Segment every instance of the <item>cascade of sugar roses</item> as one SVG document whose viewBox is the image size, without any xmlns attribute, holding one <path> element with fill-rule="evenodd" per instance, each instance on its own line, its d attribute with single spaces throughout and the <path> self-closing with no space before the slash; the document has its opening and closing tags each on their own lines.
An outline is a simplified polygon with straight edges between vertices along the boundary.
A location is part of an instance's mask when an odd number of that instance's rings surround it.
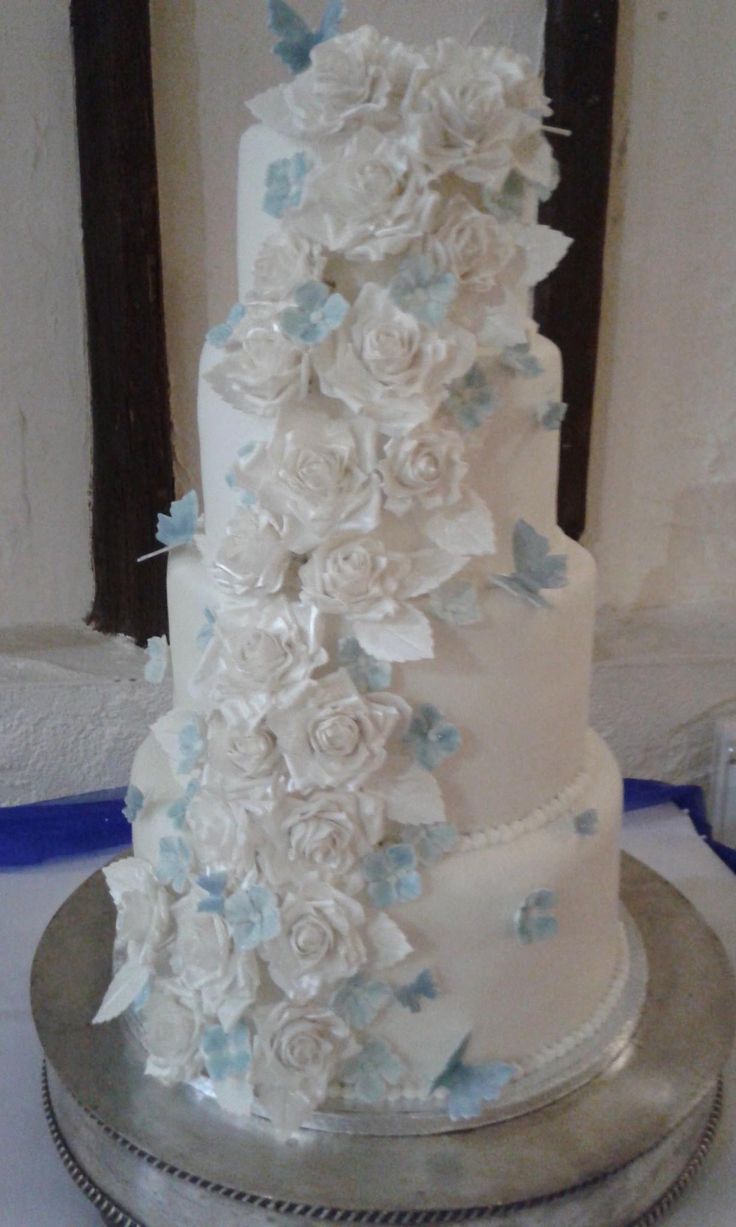
<svg viewBox="0 0 736 1227">
<path fill-rule="evenodd" d="M 462 46 L 450 38 L 418 51 L 365 27 L 333 36 L 335 12 L 305 50 L 291 41 L 282 52 L 296 76 L 249 103 L 253 116 L 292 144 L 268 168 L 262 206 L 278 224 L 256 254 L 250 294 L 208 338 L 220 354 L 207 379 L 227 404 L 271 425 L 233 458 L 228 478 L 238 502 L 223 541 L 213 548 L 199 528 L 194 495 L 172 508 L 166 545 L 196 538 L 219 593 L 200 635 L 201 656 L 187 708 L 177 707 L 153 727 L 181 789 L 155 866 L 132 856 L 105 871 L 118 910 L 117 970 L 95 1021 L 104 1021 L 131 1007 L 148 1054 L 146 1071 L 169 1083 L 207 1077 L 225 1110 L 266 1112 L 285 1135 L 299 1127 L 334 1089 L 359 1102 L 423 1093 L 406 1058 L 370 1029 L 391 1008 L 416 1012 L 443 990 L 430 965 L 402 980 L 401 965 L 411 951 L 401 912 L 429 886 L 433 864 L 459 842 L 442 800 L 442 763 L 462 750 L 462 713 L 442 712 L 431 696 L 413 709 L 400 694 L 400 671 L 434 655 L 432 621 L 477 622 L 492 584 L 543 605 L 540 589 L 565 583 L 563 558 L 532 575 L 493 575 L 493 512 L 468 484 L 467 447 L 482 445 L 483 428 L 509 381 L 540 373 L 530 347 L 529 290 L 562 258 L 568 240 L 534 221 L 535 202 L 554 189 L 556 169 L 543 129 L 549 106 L 527 61 L 507 50 Z M 498 1062 L 480 1068 L 473 1085 L 480 1100 L 497 1096 L 515 1070 Z M 141 821 L 154 800 L 131 788 L 126 805 L 130 821 Z M 531 526 L 519 525 L 514 554 L 543 549 Z M 540 429 L 558 427 L 564 405 L 545 404 L 539 410 Z M 438 1094 L 451 1092 L 457 1052 L 432 1084 Z M 468 1105 L 456 1094 L 451 1109 L 462 1117 Z"/>
</svg>

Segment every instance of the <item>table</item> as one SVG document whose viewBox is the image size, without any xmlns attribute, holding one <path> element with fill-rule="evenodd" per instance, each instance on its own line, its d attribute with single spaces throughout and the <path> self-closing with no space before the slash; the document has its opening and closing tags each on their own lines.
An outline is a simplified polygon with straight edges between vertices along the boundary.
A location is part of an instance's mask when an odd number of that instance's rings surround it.
<svg viewBox="0 0 736 1227">
<path fill-rule="evenodd" d="M 42 1111 L 40 1093 L 41 1051 L 31 1017 L 28 996 L 28 977 L 33 952 L 48 921 L 60 904 L 86 877 L 109 859 L 109 852 L 0 875 L 0 940 L 4 953 L 4 990 L 0 1012 L 0 1153 L 4 1158 L 0 1171 L 0 1203 L 3 1227 L 100 1227 L 99 1214 L 73 1184 L 55 1153 Z M 736 965 L 736 879 L 699 838 L 685 815 L 670 804 L 625 815 L 623 847 L 673 882 L 690 899 L 720 937 Z M 723 1227 L 736 1217 L 736 1054 L 726 1070 L 726 1106 L 723 1120 L 703 1175 L 666 1222 L 673 1227 Z"/>
</svg>

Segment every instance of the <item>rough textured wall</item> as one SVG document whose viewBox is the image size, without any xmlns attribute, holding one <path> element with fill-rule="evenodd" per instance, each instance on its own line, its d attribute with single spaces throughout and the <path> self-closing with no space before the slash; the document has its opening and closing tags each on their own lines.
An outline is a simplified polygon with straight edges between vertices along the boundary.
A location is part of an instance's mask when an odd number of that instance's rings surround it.
<svg viewBox="0 0 736 1227">
<path fill-rule="evenodd" d="M 251 119 L 244 99 L 288 77 L 287 69 L 270 53 L 274 39 L 266 27 L 266 0 L 151 0 L 152 42 L 167 332 L 178 484 L 185 490 L 198 481 L 199 461 L 196 428 L 196 389 L 199 354 L 206 327 L 224 318 L 236 297 L 235 197 L 238 139 Z M 394 0 L 349 0 L 345 29 L 369 22 L 388 34 L 419 45 L 452 34 L 466 42 L 510 44 L 541 63 L 546 0 Z M 294 0 L 299 12 L 316 26 L 326 0 Z"/>
<path fill-rule="evenodd" d="M 65 627 L 56 626 L 1 631 L 0 641 L 0 806 L 18 804 L 127 784 L 132 757 L 151 723 L 171 705 L 170 678 L 157 687 L 143 680 L 145 654 L 124 637 L 105 637 L 83 626 Z"/>
<path fill-rule="evenodd" d="M 657 4 L 623 0 L 619 38 L 614 163 L 606 259 L 606 279 L 589 498 L 587 543 L 598 560 L 600 603 L 620 608 L 661 606 L 733 596 L 736 567 L 736 152 L 734 49 L 736 42 L 736 6 L 732 0 L 657 0 Z"/>
<path fill-rule="evenodd" d="M 88 611 L 92 593 L 88 496 L 90 453 L 89 406 L 84 337 L 80 210 L 68 0 L 4 0 L 0 7 L 0 107 L 4 132 L 0 189 L 0 433 L 0 624 L 79 621 Z"/>
</svg>

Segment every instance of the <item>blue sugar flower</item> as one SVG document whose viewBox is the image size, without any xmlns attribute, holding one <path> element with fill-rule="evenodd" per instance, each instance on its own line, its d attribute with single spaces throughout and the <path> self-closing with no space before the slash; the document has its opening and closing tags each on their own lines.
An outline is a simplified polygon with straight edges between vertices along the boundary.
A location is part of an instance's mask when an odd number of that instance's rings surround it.
<svg viewBox="0 0 736 1227">
<path fill-rule="evenodd" d="M 189 720 L 180 729 L 178 735 L 178 746 L 179 754 L 178 773 L 183 774 L 189 774 L 195 769 L 204 750 L 204 741 L 198 724 L 193 720 Z"/>
<path fill-rule="evenodd" d="M 218 1024 L 208 1027 L 203 1034 L 201 1046 L 207 1070 L 213 1081 L 220 1081 L 230 1077 L 239 1077 L 247 1073 L 251 1060 L 251 1047 L 250 1036 L 246 1023 L 240 1022 L 228 1033 Z"/>
<path fill-rule="evenodd" d="M 344 1065 L 340 1077 L 342 1083 L 356 1099 L 370 1103 L 378 1102 L 385 1094 L 387 1088 L 397 1085 L 405 1074 L 405 1067 L 402 1061 L 384 1040 L 372 1040 Z"/>
<path fill-rule="evenodd" d="M 343 13 L 343 0 L 329 0 L 321 21 L 316 30 L 312 31 L 305 22 L 285 0 L 268 0 L 269 28 L 279 38 L 272 50 L 295 75 L 309 67 L 312 48 L 338 34 Z"/>
<path fill-rule="evenodd" d="M 367 692 L 387 689 L 391 682 L 392 668 L 390 662 L 380 661 L 363 650 L 355 637 L 346 637 L 339 640 L 337 658 L 338 664 L 346 668 L 358 690 Z"/>
<path fill-rule="evenodd" d="M 312 280 L 302 284 L 294 292 L 296 306 L 285 309 L 279 316 L 280 329 L 294 340 L 306 345 L 315 345 L 322 341 L 341 324 L 349 307 L 347 300 L 340 294 L 331 292 L 328 286 L 320 282 Z"/>
<path fill-rule="evenodd" d="M 512 548 L 515 571 L 509 575 L 498 574 L 490 576 L 490 582 L 539 607 L 549 608 L 550 604 L 542 594 L 542 589 L 557 589 L 567 586 L 567 555 L 550 553 L 549 540 L 521 518 L 516 523 L 513 531 Z"/>
<path fill-rule="evenodd" d="M 442 410 L 453 417 L 457 426 L 464 431 L 478 428 L 496 408 L 494 396 L 485 373 L 478 364 L 474 364 L 463 377 L 450 383 L 447 397 L 442 406 Z"/>
<path fill-rule="evenodd" d="M 301 202 L 305 177 L 312 164 L 305 153 L 300 151 L 290 157 L 276 160 L 268 166 L 266 174 L 266 190 L 262 207 L 267 214 L 276 218 L 281 218 L 287 210 L 298 207 Z"/>
<path fill-rule="evenodd" d="M 552 890 L 540 889 L 530 893 L 515 913 L 514 924 L 517 938 L 523 945 L 548 939 L 556 935 L 558 928 L 557 920 L 553 913 L 556 903 L 556 895 Z"/>
<path fill-rule="evenodd" d="M 389 285 L 390 298 L 403 310 L 422 322 L 434 326 L 439 325 L 446 317 L 448 308 L 457 294 L 457 281 L 452 273 L 438 271 L 427 256 L 417 255 L 403 260 Z"/>
<path fill-rule="evenodd" d="M 456 846 L 459 836 L 456 828 L 451 823 L 437 823 L 433 824 L 410 826 L 406 825 L 400 827 L 402 842 L 410 843 L 414 849 L 419 865 L 425 865 L 435 861 L 448 853 Z"/>
<path fill-rule="evenodd" d="M 477 589 L 473 583 L 457 579 L 451 579 L 438 587 L 430 595 L 428 601 L 429 610 L 435 617 L 452 625 L 460 626 L 477 624 L 481 619 Z"/>
<path fill-rule="evenodd" d="M 403 739 L 411 748 L 417 762 L 427 770 L 432 770 L 445 758 L 456 752 L 461 743 L 460 733 L 455 726 L 447 722 L 441 712 L 432 704 L 423 704 L 415 710 L 409 729 Z"/>
<path fill-rule="evenodd" d="M 191 856 L 189 848 L 179 835 L 161 838 L 159 845 L 159 858 L 154 872 L 158 881 L 165 885 L 169 885 L 178 893 L 182 893 L 185 889 Z"/>
<path fill-rule="evenodd" d="M 589 808 L 576 815 L 574 819 L 575 828 L 577 833 L 586 836 L 595 834 L 599 825 L 599 819 L 597 810 L 593 808 Z"/>
<path fill-rule="evenodd" d="M 231 339 L 235 328 L 240 323 L 247 313 L 247 309 L 242 303 L 236 303 L 231 309 L 225 322 L 212 327 L 206 334 L 206 341 L 216 348 L 225 349 Z"/>
<path fill-rule="evenodd" d="M 177 829 L 181 830 L 185 823 L 187 811 L 190 803 L 199 790 L 199 782 L 193 779 L 189 782 L 183 795 L 170 805 L 167 810 L 167 816 L 171 818 L 172 823 Z"/>
<path fill-rule="evenodd" d="M 517 220 L 522 216 L 525 181 L 518 171 L 511 170 L 499 191 L 493 191 L 487 184 L 482 191 L 483 207 L 498 220 L 504 222 Z"/>
<path fill-rule="evenodd" d="M 155 636 L 147 639 L 146 648 L 148 659 L 144 669 L 144 679 L 153 684 L 160 684 L 165 677 L 168 665 L 169 653 L 169 646 L 166 636 Z"/>
<path fill-rule="evenodd" d="M 396 903 L 408 902 L 420 897 L 422 889 L 420 876 L 417 870 L 417 863 L 415 851 L 409 844 L 394 844 L 366 855 L 362 862 L 363 875 L 367 884 L 367 892 L 374 905 L 381 908 L 388 907 Z"/>
<path fill-rule="evenodd" d="M 478 1116 L 484 1103 L 496 1100 L 516 1072 L 516 1067 L 499 1061 L 475 1065 L 466 1064 L 463 1059 L 470 1040 L 469 1034 L 452 1055 L 446 1066 L 432 1084 L 431 1091 L 443 1088 L 448 1091 L 447 1108 L 450 1120 L 466 1120 Z"/>
<path fill-rule="evenodd" d="M 175 501 L 171 504 L 169 514 L 162 513 L 158 515 L 157 522 L 156 539 L 169 549 L 190 543 L 193 539 L 196 529 L 199 512 L 197 492 L 192 489 L 180 499 Z"/>
<path fill-rule="evenodd" d="M 207 893 L 207 897 L 199 902 L 197 906 L 197 912 L 224 915 L 225 903 L 224 893 L 227 881 L 227 871 L 215 871 L 197 877 L 197 885 Z"/>
<path fill-rule="evenodd" d="M 203 614 L 205 620 L 196 637 L 196 646 L 201 652 L 205 649 L 213 637 L 214 631 L 215 616 L 213 612 L 209 607 L 205 607 Z"/>
<path fill-rule="evenodd" d="M 552 431 L 559 430 L 567 412 L 568 407 L 566 403 L 558 401 L 547 401 L 538 408 L 537 415 L 539 423 L 545 430 Z"/>
<path fill-rule="evenodd" d="M 509 370 L 526 377 L 534 377 L 543 373 L 543 368 L 536 357 L 532 354 L 529 342 L 524 342 L 506 348 L 503 352 L 502 363 Z"/>
<path fill-rule="evenodd" d="M 412 1013 L 420 1013 L 422 1006 L 422 999 L 433 1000 L 438 996 L 438 989 L 430 970 L 425 968 L 411 983 L 395 989 L 395 999 Z"/>
<path fill-rule="evenodd" d="M 127 789 L 124 800 L 124 804 L 122 812 L 127 821 L 132 824 L 138 816 L 144 804 L 144 795 L 141 790 L 136 785 L 130 784 Z"/>
<path fill-rule="evenodd" d="M 224 906 L 224 913 L 231 929 L 236 947 L 241 950 L 249 950 L 257 948 L 261 943 L 277 936 L 281 928 L 281 922 L 276 898 L 269 888 L 258 884 L 241 888 L 227 899 Z"/>
<path fill-rule="evenodd" d="M 358 974 L 340 986 L 329 1001 L 330 1008 L 348 1023 L 353 1029 L 361 1029 L 370 1025 L 392 998 L 393 994 L 389 985 L 381 981 L 369 980 Z"/>
</svg>

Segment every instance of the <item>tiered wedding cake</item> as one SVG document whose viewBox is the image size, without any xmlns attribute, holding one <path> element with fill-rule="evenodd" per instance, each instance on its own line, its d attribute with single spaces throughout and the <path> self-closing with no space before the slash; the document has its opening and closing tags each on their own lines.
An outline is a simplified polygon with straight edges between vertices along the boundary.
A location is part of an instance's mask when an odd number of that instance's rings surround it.
<svg viewBox="0 0 736 1227">
<path fill-rule="evenodd" d="M 316 46 L 309 69 L 249 104 L 258 121 L 241 140 L 239 193 L 240 306 L 209 335 L 202 359 L 199 410 L 205 523 L 191 494 L 159 522 L 161 539 L 170 544 L 169 601 L 175 708 L 157 723 L 136 757 L 128 799 L 135 854 L 105 871 L 118 911 L 115 976 L 96 1021 L 132 1008 L 154 1077 L 212 1088 L 226 1111 L 266 1114 L 287 1134 L 320 1109 L 444 1114 L 448 1122 L 476 1119 L 588 1045 L 614 1012 L 627 976 L 627 943 L 618 912 L 620 775 L 608 751 L 587 726 L 594 597 L 593 560 L 555 526 L 555 503 L 561 398 L 559 355 L 528 318 L 529 290 L 565 253 L 566 239 L 535 222 L 536 200 L 554 188 L 555 167 L 543 129 L 547 103 L 527 63 L 510 51 L 463 47 L 450 38 L 419 52 L 362 28 Z"/>
</svg>

